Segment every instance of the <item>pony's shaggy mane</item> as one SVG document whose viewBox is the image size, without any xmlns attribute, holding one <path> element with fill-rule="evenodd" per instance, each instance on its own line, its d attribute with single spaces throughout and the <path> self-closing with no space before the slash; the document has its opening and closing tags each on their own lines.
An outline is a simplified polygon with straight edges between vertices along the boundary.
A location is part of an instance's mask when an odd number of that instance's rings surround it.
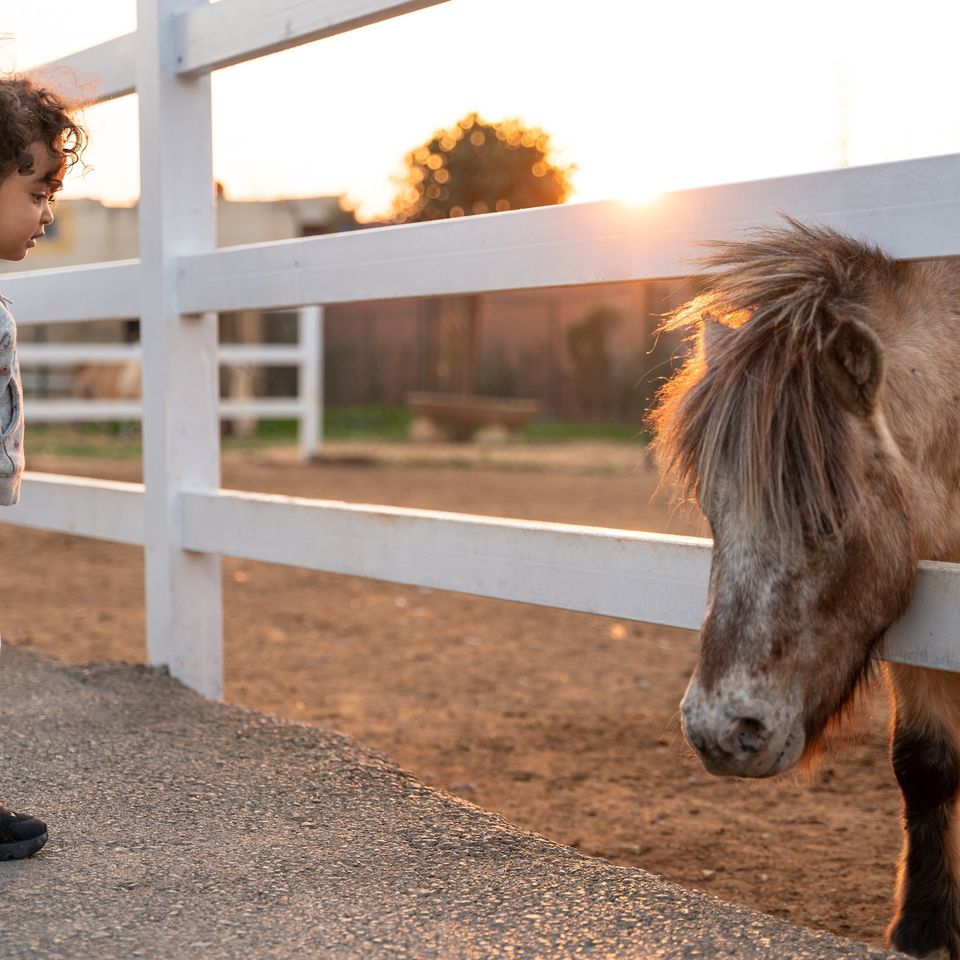
<svg viewBox="0 0 960 960">
<path fill-rule="evenodd" d="M 849 425 L 838 402 L 822 380 L 821 359 L 825 340 L 842 318 L 865 319 L 871 294 L 895 281 L 899 265 L 876 248 L 824 228 L 806 226 L 788 218 L 788 227 L 764 231 L 745 241 L 714 244 L 702 264 L 719 271 L 709 278 L 706 292 L 668 316 L 661 329 L 686 331 L 696 344 L 681 371 L 659 392 L 659 403 L 652 415 L 658 459 L 684 496 L 697 499 L 707 511 L 722 477 L 753 524 L 765 533 L 782 540 L 836 535 L 857 497 L 850 464 Z M 713 322 L 723 325 L 706 332 L 709 347 L 705 349 L 704 326 Z"/>
</svg>

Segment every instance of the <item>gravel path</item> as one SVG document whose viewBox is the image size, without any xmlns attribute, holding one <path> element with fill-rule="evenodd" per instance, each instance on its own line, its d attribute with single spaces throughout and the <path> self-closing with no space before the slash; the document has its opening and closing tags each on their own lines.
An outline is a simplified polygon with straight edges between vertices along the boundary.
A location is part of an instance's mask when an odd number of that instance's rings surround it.
<svg viewBox="0 0 960 960">
<path fill-rule="evenodd" d="M 132 666 L 68 667 L 15 647 L 3 647 L 3 797 L 12 805 L 47 818 L 52 839 L 33 860 L 0 864 L 3 958 L 235 957 L 428 958 L 724 958 L 831 958 L 894 956 L 690 893 L 638 870 L 615 867 L 519 830 L 502 819 L 424 786 L 382 757 L 341 736 L 203 700 L 157 670 Z"/>
</svg>

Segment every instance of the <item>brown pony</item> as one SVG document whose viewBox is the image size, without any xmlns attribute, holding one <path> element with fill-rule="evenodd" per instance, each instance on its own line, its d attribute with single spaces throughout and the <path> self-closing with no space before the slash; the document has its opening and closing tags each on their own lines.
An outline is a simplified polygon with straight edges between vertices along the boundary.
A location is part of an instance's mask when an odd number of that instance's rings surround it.
<svg viewBox="0 0 960 960">
<path fill-rule="evenodd" d="M 787 227 L 717 247 L 705 263 L 716 270 L 705 293 L 673 314 L 665 326 L 690 332 L 696 346 L 680 373 L 664 388 L 654 419 L 660 461 L 688 496 L 696 499 L 711 525 L 714 549 L 699 661 L 681 705 L 684 735 L 713 774 L 757 778 L 775 775 L 816 754 L 830 722 L 839 717 L 866 676 L 888 626 L 906 609 L 920 559 L 959 560 L 960 551 L 960 267 L 947 262 L 897 262 L 874 247 L 829 230 L 790 221 Z M 960 850 L 955 810 L 960 789 L 960 675 L 888 663 L 885 667 L 895 712 L 890 755 L 903 796 L 904 848 L 899 871 L 896 914 L 887 931 L 892 946 L 920 957 L 935 951 L 960 959 Z"/>
</svg>

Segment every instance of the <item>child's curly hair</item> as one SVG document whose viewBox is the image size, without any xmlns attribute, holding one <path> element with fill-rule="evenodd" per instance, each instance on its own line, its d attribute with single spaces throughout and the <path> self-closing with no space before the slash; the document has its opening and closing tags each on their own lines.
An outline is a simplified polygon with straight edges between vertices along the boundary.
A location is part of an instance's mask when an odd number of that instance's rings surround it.
<svg viewBox="0 0 960 960">
<path fill-rule="evenodd" d="M 32 172 L 33 162 L 29 147 L 41 141 L 53 156 L 62 156 L 65 170 L 78 161 L 87 142 L 86 130 L 70 115 L 74 107 L 52 91 L 36 84 L 23 75 L 0 76 L 0 180 L 14 173 L 27 174 Z"/>
</svg>

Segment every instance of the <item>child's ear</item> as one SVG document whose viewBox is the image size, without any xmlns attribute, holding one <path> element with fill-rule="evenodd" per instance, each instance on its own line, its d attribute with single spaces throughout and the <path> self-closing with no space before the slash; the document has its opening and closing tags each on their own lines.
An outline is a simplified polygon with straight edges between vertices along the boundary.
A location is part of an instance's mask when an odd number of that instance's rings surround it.
<svg viewBox="0 0 960 960">
<path fill-rule="evenodd" d="M 858 320 L 845 319 L 829 335 L 824 345 L 822 366 L 825 380 L 841 404 L 850 411 L 860 416 L 868 417 L 875 408 L 880 387 L 883 379 L 885 363 L 882 343 L 874 332 Z"/>
</svg>

